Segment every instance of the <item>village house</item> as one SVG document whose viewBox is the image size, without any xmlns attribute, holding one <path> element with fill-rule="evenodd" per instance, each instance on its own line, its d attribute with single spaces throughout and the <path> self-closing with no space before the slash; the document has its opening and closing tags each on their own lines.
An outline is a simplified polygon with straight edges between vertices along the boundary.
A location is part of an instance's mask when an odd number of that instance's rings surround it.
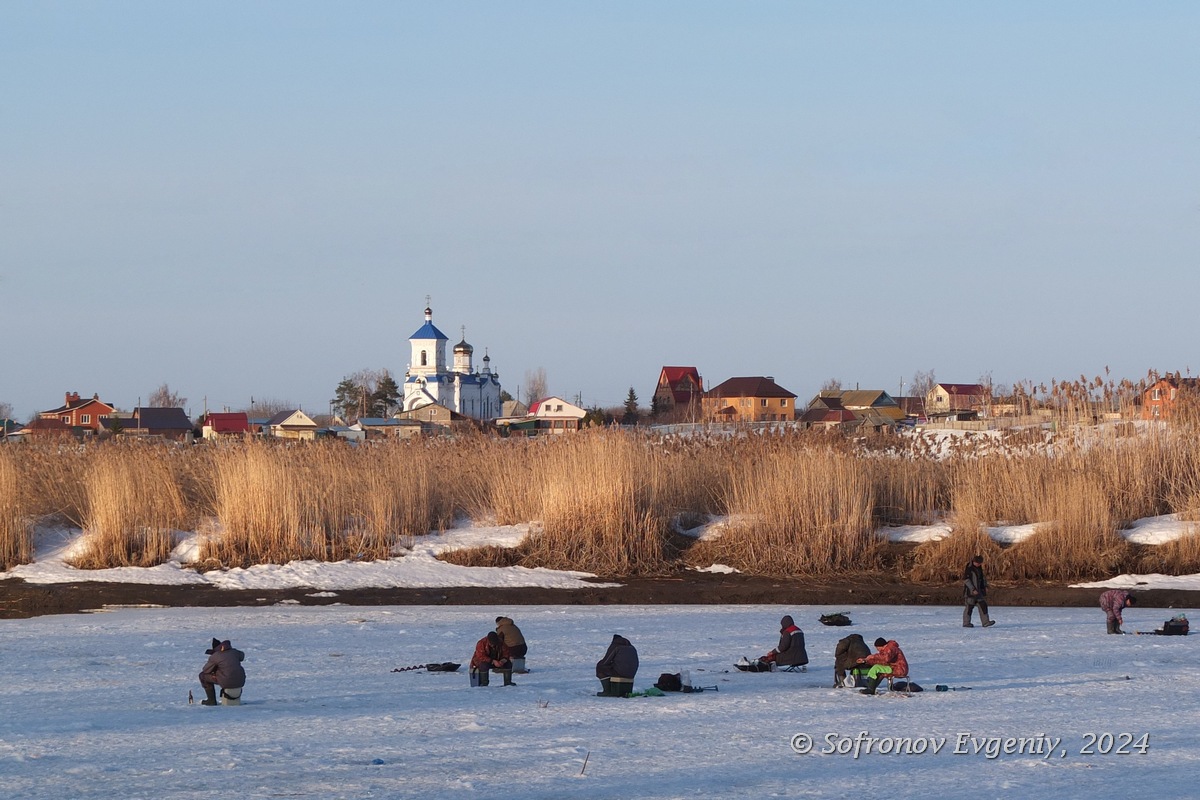
<svg viewBox="0 0 1200 800">
<path fill-rule="evenodd" d="M 98 434 L 102 429 L 102 421 L 115 413 L 115 407 L 100 400 L 97 393 L 90 398 L 81 398 L 77 392 L 66 392 L 64 404 L 60 407 L 39 413 L 38 420 L 57 421 L 62 425 L 30 425 L 35 433 L 41 432 L 62 433 L 74 431 L 86 435 Z"/>
<path fill-rule="evenodd" d="M 191 441 L 194 434 L 194 428 L 185 411 L 177 407 L 136 407 L 131 414 L 112 414 L 102 421 L 103 429 L 112 435 L 154 437 L 175 441 Z"/>
<path fill-rule="evenodd" d="M 730 378 L 702 395 L 702 414 L 705 420 L 727 422 L 791 421 L 796 418 L 795 399 L 797 395 L 777 385 L 773 377 L 740 377 Z"/>
<path fill-rule="evenodd" d="M 989 389 L 980 384 L 938 383 L 927 393 L 925 404 L 925 412 L 929 415 L 950 415 L 969 411 L 986 415 L 992 400 Z"/>
<path fill-rule="evenodd" d="M 899 405 L 885 390 L 824 390 L 814 397 L 799 418 L 806 427 L 827 428 L 835 427 L 847 430 L 868 430 L 881 431 L 893 428 L 906 416 Z"/>
<path fill-rule="evenodd" d="M 1145 420 L 1167 420 L 1179 412 L 1181 402 L 1190 401 L 1193 412 L 1197 407 L 1196 402 L 1200 399 L 1200 378 L 1190 377 L 1183 377 L 1178 372 L 1160 378 L 1143 391 L 1141 417 Z"/>
<path fill-rule="evenodd" d="M 202 439 L 213 439 L 228 436 L 246 436 L 250 431 L 250 423 L 246 412 L 211 412 L 201 417 L 200 426 Z"/>
<path fill-rule="evenodd" d="M 692 410 L 699 414 L 700 401 L 703 393 L 702 380 L 695 366 L 663 366 L 652 400 L 652 407 L 657 409 L 659 413 L 666 415 L 681 416 Z"/>
<path fill-rule="evenodd" d="M 311 441 L 316 439 L 319 426 L 306 414 L 301 409 L 281 411 L 265 422 L 264 431 L 267 435 L 277 438 L 306 441 Z"/>
</svg>

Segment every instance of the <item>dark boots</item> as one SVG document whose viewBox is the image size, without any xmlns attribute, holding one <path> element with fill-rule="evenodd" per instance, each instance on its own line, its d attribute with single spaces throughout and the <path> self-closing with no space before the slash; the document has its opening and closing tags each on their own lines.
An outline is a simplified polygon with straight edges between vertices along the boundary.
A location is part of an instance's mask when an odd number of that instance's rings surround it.
<svg viewBox="0 0 1200 800">
<path fill-rule="evenodd" d="M 598 692 L 596 696 L 612 696 L 611 682 L 609 678 L 599 678 L 602 685 L 602 691 Z"/>
<path fill-rule="evenodd" d="M 512 679 L 512 669 L 502 671 L 504 681 L 503 684 L 505 686 L 516 686 Z"/>
<path fill-rule="evenodd" d="M 879 676 L 878 676 L 867 679 L 866 688 L 860 690 L 860 693 L 866 695 L 875 695 L 877 692 L 877 688 L 881 680 Z"/>
<path fill-rule="evenodd" d="M 206 700 L 201 701 L 201 705 L 208 706 L 214 706 L 218 705 L 216 694 L 215 685 L 210 683 L 202 683 L 202 685 L 206 694 Z"/>
</svg>

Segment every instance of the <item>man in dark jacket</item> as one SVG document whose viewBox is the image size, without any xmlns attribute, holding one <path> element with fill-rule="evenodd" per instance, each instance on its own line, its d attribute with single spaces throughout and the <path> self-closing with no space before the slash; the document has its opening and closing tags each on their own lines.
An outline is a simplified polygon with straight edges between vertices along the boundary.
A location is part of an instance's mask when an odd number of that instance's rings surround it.
<svg viewBox="0 0 1200 800">
<path fill-rule="evenodd" d="M 854 671 L 858 666 L 858 659 L 864 659 L 870 655 L 870 650 L 860 634 L 852 634 L 838 641 L 835 650 L 835 683 L 834 688 L 843 688 L 846 684 L 846 677 L 847 671 Z"/>
<path fill-rule="evenodd" d="M 996 623 L 989 619 L 987 599 L 987 583 L 983 570 L 983 555 L 975 555 L 964 569 L 964 596 L 963 627 L 970 628 L 974 627 L 971 621 L 972 609 L 977 606 L 979 610 L 980 619 L 983 627 L 990 627 Z"/>
<path fill-rule="evenodd" d="M 778 646 L 760 660 L 769 663 L 773 663 L 780 667 L 797 667 L 806 665 L 809 661 L 806 651 L 804 633 L 794 622 L 793 617 L 786 615 L 781 618 L 780 640 Z"/>
<path fill-rule="evenodd" d="M 200 704 L 213 707 L 218 704 L 216 696 L 216 686 L 221 687 L 223 692 L 227 689 L 240 689 L 245 686 L 246 675 L 241 663 L 246 655 L 241 651 L 233 648 L 229 640 L 221 641 L 214 638 L 212 642 L 212 648 L 205 652 L 210 656 L 198 676 L 207 698 Z"/>
<path fill-rule="evenodd" d="M 603 696 L 624 696 L 632 691 L 632 681 L 635 677 L 639 666 L 639 660 L 637 650 L 627 638 L 615 634 L 603 658 L 596 665 L 596 676 L 601 680 L 602 690 L 598 695 Z M 614 685 L 612 678 L 623 679 Z"/>
</svg>

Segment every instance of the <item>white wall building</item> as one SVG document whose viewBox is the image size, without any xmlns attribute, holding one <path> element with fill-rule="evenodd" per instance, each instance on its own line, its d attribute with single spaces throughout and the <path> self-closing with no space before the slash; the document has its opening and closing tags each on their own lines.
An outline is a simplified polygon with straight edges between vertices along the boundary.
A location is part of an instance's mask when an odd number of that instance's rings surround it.
<svg viewBox="0 0 1200 800">
<path fill-rule="evenodd" d="M 453 364 L 448 366 L 446 355 L 448 339 L 432 322 L 432 310 L 428 306 L 425 310 L 425 324 L 410 337 L 411 358 L 404 382 L 403 411 L 410 411 L 432 403 L 441 405 L 459 414 L 479 420 L 489 420 L 501 416 L 501 389 L 498 375 L 491 370 L 489 356 L 485 354 L 481 371 L 473 368 L 473 347 L 463 339 L 453 347 Z"/>
</svg>

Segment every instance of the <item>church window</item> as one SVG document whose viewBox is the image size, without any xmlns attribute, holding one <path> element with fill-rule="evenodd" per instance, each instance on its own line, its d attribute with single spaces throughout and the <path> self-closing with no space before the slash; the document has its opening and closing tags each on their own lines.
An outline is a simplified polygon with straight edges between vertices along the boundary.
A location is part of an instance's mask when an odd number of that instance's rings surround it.
<svg viewBox="0 0 1200 800">
<path fill-rule="evenodd" d="M 422 350 L 420 354 L 420 366 L 427 366 L 428 362 L 427 357 L 427 351 Z"/>
</svg>

